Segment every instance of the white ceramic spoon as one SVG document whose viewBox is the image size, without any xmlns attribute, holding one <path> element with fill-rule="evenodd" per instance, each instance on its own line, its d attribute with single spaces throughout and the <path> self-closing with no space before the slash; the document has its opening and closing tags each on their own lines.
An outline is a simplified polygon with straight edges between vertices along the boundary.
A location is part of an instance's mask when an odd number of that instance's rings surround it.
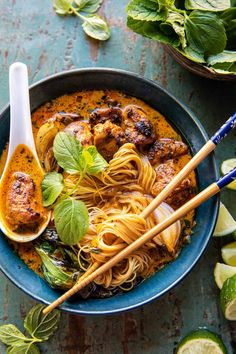
<svg viewBox="0 0 236 354">
<path fill-rule="evenodd" d="M 8 167 L 9 162 L 18 145 L 22 144 L 26 145 L 33 154 L 37 163 L 36 164 L 41 173 L 43 173 L 36 151 L 32 130 L 28 83 L 28 75 L 27 66 L 19 61 L 10 66 L 9 75 L 10 101 L 10 136 L 7 160 L 4 169 L 0 182 L 0 191 L 3 185 L 2 182 Z M 36 233 L 32 233 L 25 235 L 22 233 L 17 233 L 9 229 L 3 217 L 4 211 L 2 207 L 0 207 L 0 227 L 4 234 L 14 241 L 21 242 L 26 242 L 31 241 L 38 237 L 46 228 L 50 220 L 51 213 L 47 212 L 47 216 L 43 222 L 39 227 Z"/>
</svg>

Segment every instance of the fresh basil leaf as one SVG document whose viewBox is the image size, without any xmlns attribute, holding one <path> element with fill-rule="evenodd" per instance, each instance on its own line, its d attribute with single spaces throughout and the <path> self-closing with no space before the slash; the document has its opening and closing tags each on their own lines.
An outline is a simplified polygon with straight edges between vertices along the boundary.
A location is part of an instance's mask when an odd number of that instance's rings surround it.
<svg viewBox="0 0 236 354">
<path fill-rule="evenodd" d="M 199 53 L 195 51 L 190 47 L 187 47 L 182 50 L 184 51 L 180 51 L 184 56 L 193 61 L 199 63 L 205 63 L 205 59 L 203 54 L 201 53 Z"/>
<path fill-rule="evenodd" d="M 70 245 L 74 245 L 78 243 L 83 237 L 87 232 L 89 225 L 89 218 L 88 211 L 84 203 L 80 201 L 70 198 L 61 201 L 57 204 L 54 210 L 55 223 L 56 229 L 61 240 L 66 244 Z"/>
<path fill-rule="evenodd" d="M 184 48 L 187 46 L 184 24 L 185 19 L 183 15 L 174 11 L 169 11 L 168 14 L 166 21 L 160 25 L 160 28 L 163 29 L 163 26 L 167 26 L 165 25 L 171 26 L 171 27 L 173 30 L 178 36 L 183 49 Z"/>
<path fill-rule="evenodd" d="M 236 50 L 236 19 L 233 20 L 232 19 L 226 29 L 227 39 L 228 37 L 227 45 L 227 49 L 234 50 Z"/>
<path fill-rule="evenodd" d="M 235 73 L 236 71 L 236 50 L 235 52 L 231 51 L 223 51 L 222 53 L 212 56 L 209 57 L 207 61 L 208 65 L 215 69 L 222 70 L 232 73 Z"/>
<path fill-rule="evenodd" d="M 23 342 L 18 345 L 13 347 L 9 347 L 7 350 L 7 354 L 40 354 L 40 351 L 38 347 L 32 343 L 25 343 Z"/>
<path fill-rule="evenodd" d="M 9 324 L 8 325 L 4 325 L 0 326 L 0 341 L 1 341 L 5 344 L 10 346 L 14 346 L 18 343 L 24 341 L 29 341 L 32 339 L 27 338 L 15 325 Z"/>
<path fill-rule="evenodd" d="M 167 7 L 171 7 L 175 4 L 175 0 L 153 0 L 151 1 L 157 2 L 159 6 L 159 10 L 161 10 L 163 8 Z"/>
<path fill-rule="evenodd" d="M 175 33 L 171 36 L 166 34 L 161 30 L 158 22 L 152 22 L 136 20 L 130 17 L 128 17 L 127 22 L 127 26 L 135 32 L 151 39 L 153 39 L 161 42 L 167 44 L 169 44 L 175 47 L 179 47 L 180 41 L 178 37 Z"/>
<path fill-rule="evenodd" d="M 58 323 L 60 318 L 60 313 L 57 309 L 48 314 L 44 314 L 42 310 L 46 307 L 45 306 L 40 304 L 38 304 L 32 308 L 27 315 L 24 321 L 24 326 L 27 331 L 32 335 L 32 337 L 42 340 L 46 340 L 55 332 L 58 327 Z"/>
<path fill-rule="evenodd" d="M 220 63 L 236 63 L 236 51 L 226 51 L 226 50 L 222 52 L 222 53 L 208 57 L 207 61 L 208 65 L 214 65 Z"/>
<path fill-rule="evenodd" d="M 84 30 L 87 35 L 98 40 L 107 40 L 110 36 L 111 35 L 110 30 L 107 24 L 100 16 L 96 15 L 90 15 L 92 16 L 88 16 L 84 17 L 83 15 L 84 22 L 82 25 L 82 26 Z"/>
<path fill-rule="evenodd" d="M 226 30 L 227 40 L 227 49 L 236 50 L 236 7 L 233 7 L 225 11 L 220 14 L 220 17 L 224 24 Z"/>
<path fill-rule="evenodd" d="M 233 7 L 229 9 L 222 12 L 219 16 L 223 21 L 225 26 L 227 26 L 231 20 L 232 20 L 236 19 L 236 7 Z"/>
<path fill-rule="evenodd" d="M 71 174 L 81 173 L 83 171 L 84 161 L 82 155 L 82 146 L 80 142 L 72 136 L 63 132 L 59 132 L 56 136 L 54 140 L 53 149 L 54 155 L 57 161 L 58 165 L 62 167 L 65 171 Z"/>
<path fill-rule="evenodd" d="M 52 288 L 63 289 L 65 289 L 63 290 L 71 288 L 74 284 L 74 280 L 75 282 L 74 276 L 77 270 L 76 269 L 72 269 L 70 270 L 63 267 L 63 262 L 55 259 L 42 249 L 43 248 L 36 247 L 36 250 L 39 255 L 41 259 L 43 264 L 42 269 L 44 276 L 46 280 L 51 286 Z"/>
<path fill-rule="evenodd" d="M 43 198 L 43 206 L 46 207 L 52 205 L 56 200 L 61 193 L 64 187 L 63 177 L 62 174 L 56 172 L 46 173 L 45 175 L 41 185 Z"/>
<path fill-rule="evenodd" d="M 229 71 L 225 69 L 224 70 L 213 67 L 211 67 L 211 69 L 218 73 L 222 74 L 226 74 L 224 75 L 229 74 L 231 75 L 234 74 L 236 75 L 236 70 L 235 72 Z M 231 68 L 230 69 L 231 71 Z"/>
<path fill-rule="evenodd" d="M 231 5 L 230 0 L 189 0 L 185 0 L 185 8 L 188 10 L 193 10 L 212 11 L 222 11 L 227 9 L 230 8 Z"/>
<path fill-rule="evenodd" d="M 78 6 L 79 10 L 80 11 L 88 13 L 95 13 L 100 7 L 103 1 L 104 0 L 75 0 L 75 2 Z"/>
<path fill-rule="evenodd" d="M 73 2 L 73 0 L 53 0 L 53 6 L 55 10 L 56 13 L 60 15 L 66 15 L 69 11 Z"/>
<path fill-rule="evenodd" d="M 89 146 L 89 147 L 83 149 L 83 154 L 86 154 L 85 159 L 87 162 L 87 168 L 86 173 L 91 174 L 89 175 L 94 175 L 104 170 L 108 165 L 108 164 L 104 158 L 99 154 L 95 146 Z"/>
<path fill-rule="evenodd" d="M 165 20 L 167 15 L 167 11 L 166 7 L 163 11 L 159 11 L 159 4 L 154 2 L 150 0 L 141 0 L 143 1 L 137 0 L 131 0 L 129 4 L 127 5 L 126 10 L 127 14 L 134 19 L 138 20 L 149 21 L 156 21 Z"/>
<path fill-rule="evenodd" d="M 196 51 L 203 54 L 207 55 L 216 54 L 222 52 L 225 48 L 227 39 L 223 22 L 219 19 L 217 15 L 213 13 L 195 10 L 186 18 L 185 25 L 186 33 L 188 42 L 191 48 Z"/>
<path fill-rule="evenodd" d="M 234 63 L 219 63 L 217 64 L 216 64 L 210 67 L 213 68 L 216 72 L 216 68 L 217 69 L 219 73 L 219 70 L 232 74 L 236 74 L 236 64 Z"/>
</svg>

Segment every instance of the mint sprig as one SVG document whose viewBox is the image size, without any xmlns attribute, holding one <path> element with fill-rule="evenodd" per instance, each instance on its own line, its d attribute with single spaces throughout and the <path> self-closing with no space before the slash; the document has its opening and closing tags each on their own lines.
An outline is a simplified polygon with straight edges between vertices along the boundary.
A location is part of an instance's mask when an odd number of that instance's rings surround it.
<svg viewBox="0 0 236 354">
<path fill-rule="evenodd" d="M 52 0 L 54 9 L 57 14 L 62 16 L 69 15 L 73 15 L 79 17 L 83 22 L 82 27 L 85 33 L 89 36 L 98 40 L 104 41 L 110 38 L 111 33 L 108 25 L 105 20 L 101 18 L 98 14 L 94 14 L 100 7 L 103 0 Z"/>
<path fill-rule="evenodd" d="M 44 305 L 38 304 L 32 308 L 27 315 L 24 321 L 24 327 L 30 336 L 30 337 L 23 334 L 15 325 L 11 324 L 4 325 L 0 326 L 0 339 L 7 347 L 7 354 L 39 354 L 40 352 L 39 348 L 34 343 L 39 343 L 49 339 L 54 333 L 57 330 L 60 317 L 60 313 L 57 309 L 48 314 L 43 314 Z"/>
</svg>

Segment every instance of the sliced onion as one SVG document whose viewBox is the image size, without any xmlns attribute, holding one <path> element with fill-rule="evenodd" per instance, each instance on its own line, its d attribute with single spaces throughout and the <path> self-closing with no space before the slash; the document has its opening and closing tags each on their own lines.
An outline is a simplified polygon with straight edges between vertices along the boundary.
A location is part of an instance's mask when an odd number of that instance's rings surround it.
<svg viewBox="0 0 236 354">
<path fill-rule="evenodd" d="M 170 226 L 165 230 L 158 235 L 153 238 L 154 241 L 159 245 L 164 243 L 166 246 L 169 252 L 172 252 L 180 235 L 181 231 L 181 224 L 179 220 Z M 174 212 L 173 208 L 168 204 L 164 202 L 156 209 L 155 209 L 153 213 L 155 217 L 158 224 L 165 220 L 167 218 Z"/>
</svg>

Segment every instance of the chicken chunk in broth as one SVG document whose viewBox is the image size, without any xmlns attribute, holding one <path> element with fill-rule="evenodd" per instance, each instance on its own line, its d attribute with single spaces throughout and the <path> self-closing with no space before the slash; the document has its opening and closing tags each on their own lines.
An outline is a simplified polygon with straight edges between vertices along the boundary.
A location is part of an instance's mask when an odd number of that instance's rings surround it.
<svg viewBox="0 0 236 354">
<path fill-rule="evenodd" d="M 128 222 L 130 213 L 134 215 L 140 214 L 153 198 L 158 195 L 191 158 L 188 147 L 182 140 L 181 136 L 160 113 L 142 101 L 120 92 L 105 90 L 93 90 L 77 92 L 60 97 L 39 107 L 32 115 L 33 130 L 40 160 L 46 172 L 59 172 L 64 178 L 65 183 L 73 192 L 73 197 L 84 202 L 89 212 L 89 230 L 80 242 L 72 247 L 62 243 L 56 231 L 53 218 L 50 226 L 38 241 L 29 245 L 17 245 L 17 252 L 31 268 L 40 272 L 52 287 L 67 289 L 95 262 L 104 262 L 138 236 L 132 228 L 128 228 L 128 234 L 120 235 L 113 223 L 123 222 L 122 230 Z M 154 240 L 118 265 L 110 272 L 99 278 L 84 292 L 79 295 L 83 297 L 106 297 L 131 288 L 176 257 L 179 253 L 194 224 L 194 213 L 190 213 L 171 232 L 171 238 L 168 232 L 158 235 Z M 105 172 L 94 176 L 85 176 L 75 191 L 78 175 L 69 176 L 55 160 L 53 144 L 55 137 L 61 130 L 80 141 L 83 149 L 93 145 L 108 163 Z M 196 177 L 193 171 L 166 200 L 156 219 L 154 214 L 147 220 L 146 227 L 151 227 L 162 218 L 194 196 L 196 192 Z M 30 223 L 42 216 L 36 207 L 28 203 L 28 197 L 21 199 L 20 192 L 17 200 L 23 212 L 15 217 L 19 225 L 23 216 Z M 13 184 L 14 193 L 10 192 L 6 198 L 11 203 L 12 198 L 16 198 L 15 194 L 20 188 L 15 184 L 26 183 L 29 199 L 34 194 L 33 185 L 26 175 L 22 176 L 16 175 Z"/>
</svg>

